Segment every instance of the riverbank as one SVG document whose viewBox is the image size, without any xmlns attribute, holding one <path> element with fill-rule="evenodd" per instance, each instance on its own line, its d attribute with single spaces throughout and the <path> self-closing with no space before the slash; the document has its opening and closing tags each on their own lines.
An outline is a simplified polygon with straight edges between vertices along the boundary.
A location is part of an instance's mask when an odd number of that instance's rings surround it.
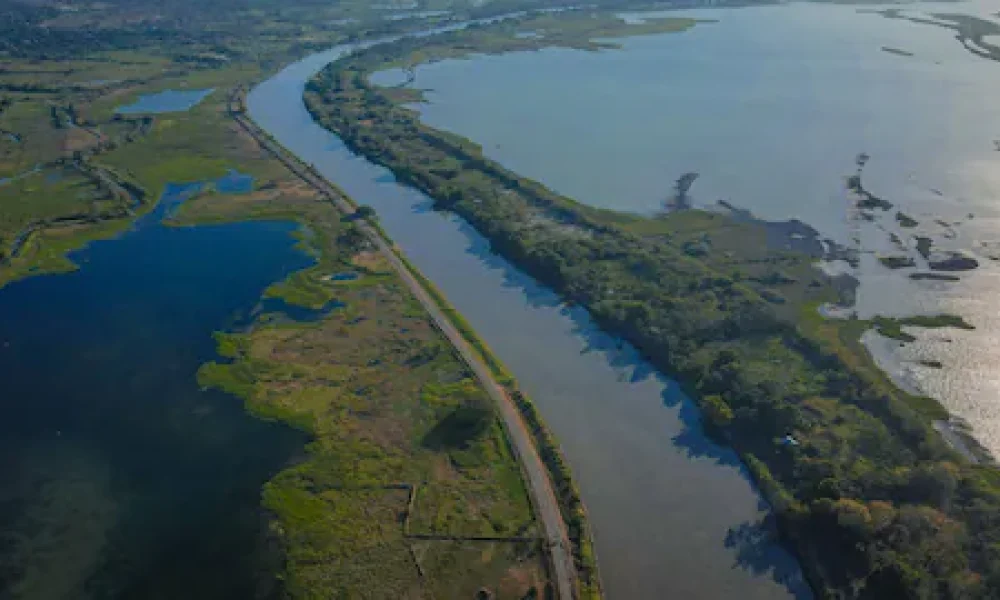
<svg viewBox="0 0 1000 600">
<path fill-rule="evenodd" d="M 296 303 L 321 291 L 341 304 L 315 323 L 294 323 L 263 314 L 248 332 L 219 336 L 219 351 L 232 362 L 207 364 L 198 375 L 203 385 L 219 386 L 244 398 L 255 414 L 297 425 L 315 437 L 309 459 L 276 477 L 265 489 L 264 504 L 277 515 L 280 536 L 288 554 L 287 581 L 292 596 L 362 591 L 384 595 L 403 594 L 414 585 L 431 592 L 489 589 L 506 596 L 540 593 L 546 582 L 543 554 L 516 462 L 484 394 L 383 258 L 366 246 L 366 238 L 351 221 L 343 219 L 327 198 L 298 183 L 230 202 L 208 197 L 196 200 L 177 216 L 177 224 L 228 219 L 294 218 L 309 228 L 302 242 L 315 255 L 318 264 L 282 283 L 283 297 Z M 349 271 L 359 277 L 341 282 L 325 275 Z M 495 556 L 484 565 L 471 559 L 487 549 Z M 407 515 L 402 527 L 394 530 L 395 513 Z M 334 531 L 325 531 L 331 518 L 340 524 Z M 378 538 L 368 538 L 374 526 L 381 532 Z M 344 469 L 345 456 L 357 466 Z"/>
<path fill-rule="evenodd" d="M 601 598 L 600 582 L 584 508 L 569 470 L 553 437 L 528 398 L 517 389 L 517 383 L 490 350 L 438 289 L 415 268 L 398 249 L 388 244 L 376 222 L 366 223 L 352 200 L 320 176 L 315 170 L 300 163 L 243 115 L 245 103 L 241 90 L 236 90 L 230 100 L 230 110 L 234 119 L 264 147 L 282 161 L 306 183 L 312 186 L 347 216 L 352 215 L 361 230 L 374 241 L 379 250 L 405 279 L 409 279 L 412 290 L 433 315 L 438 326 L 456 346 L 487 390 L 504 390 L 494 395 L 494 401 L 503 409 L 505 429 L 520 458 L 525 479 L 532 481 L 533 504 L 545 524 L 548 550 L 558 597 Z M 571 544 L 575 567 L 570 562 L 565 553 Z M 301 279 L 296 282 L 299 287 L 315 288 Z M 302 297 L 286 287 L 284 296 Z M 549 474 L 559 493 L 553 491 L 545 472 Z M 531 440 L 525 439 L 526 432 L 530 432 Z M 544 461 L 545 467 L 539 468 L 540 461 Z"/>
<path fill-rule="evenodd" d="M 837 295 L 821 275 L 795 276 L 775 272 L 800 268 L 811 272 L 811 260 L 793 253 L 769 251 L 761 263 L 721 249 L 728 244 L 747 245 L 756 233 L 720 218 L 721 228 L 685 230 L 669 217 L 637 227 L 636 219 L 584 208 L 488 161 L 472 142 L 427 128 L 388 91 L 366 84 L 368 74 L 387 60 L 404 61 L 416 50 L 433 55 L 435 43 L 450 49 L 465 42 L 474 50 L 474 32 L 384 46 L 336 64 L 311 83 L 306 99 L 315 117 L 361 154 L 392 169 L 398 177 L 434 197 L 440 207 L 457 211 L 492 241 L 493 247 L 575 302 L 584 306 L 604 327 L 629 339 L 666 372 L 680 375 L 697 397 L 717 436 L 739 450 L 776 510 L 786 539 L 799 552 L 819 591 L 859 585 L 882 591 L 893 585 L 925 587 L 984 568 L 981 554 L 993 532 L 979 530 L 968 544 L 941 530 L 937 543 L 953 546 L 964 560 L 947 571 L 912 580 L 875 570 L 875 557 L 921 573 L 930 557 L 886 541 L 887 525 L 909 527 L 906 505 L 917 503 L 963 530 L 976 515 L 948 493 L 949 501 L 914 493 L 915 482 L 928 468 L 943 469 L 963 490 L 973 484 L 977 498 L 996 505 L 996 490 L 975 483 L 986 473 L 949 450 L 930 424 L 943 410 L 931 400 L 909 396 L 894 387 L 861 349 L 852 324 L 831 323 L 810 317 L 817 302 Z M 839 515 L 857 505 L 870 513 L 883 498 L 891 500 L 885 526 L 847 531 Z M 822 541 L 828 536 L 852 541 L 835 549 Z M 838 448 L 860 447 L 857 455 L 843 455 Z M 849 558 L 867 566 L 858 571 L 848 565 Z M 702 239 L 686 239 L 677 232 L 688 231 Z"/>
<path fill-rule="evenodd" d="M 18 242 L 18 259 L 36 248 L 73 275 L 20 281 L 3 290 L 5 307 L 37 331 L 8 328 L 4 337 L 18 371 L 4 378 L 21 398 L 32 398 L 47 386 L 23 380 L 38 360 L 66 375 L 66 384 L 89 380 L 76 371 L 85 364 L 98 379 L 116 370 L 101 360 L 112 356 L 123 370 L 112 391 L 96 385 L 46 394 L 20 411 L 13 405 L 3 446 L 12 458 L 1 518 L 19 538 L 0 558 L 15 595 L 84 595 L 84 587 L 112 597 L 124 589 L 135 593 L 218 598 L 375 594 L 387 597 L 491 594 L 500 597 L 572 596 L 573 579 L 562 578 L 547 557 L 571 552 L 536 516 L 532 506 L 512 440 L 500 422 L 493 395 L 473 376 L 477 363 L 458 354 L 386 260 L 365 246 L 364 223 L 341 218 L 330 202 L 299 181 L 229 118 L 228 100 L 220 90 L 184 112 L 140 119 L 146 129 L 125 144 L 103 146 L 93 174 L 114 192 L 133 183 L 151 199 L 103 226 L 47 228 Z M 93 279 L 100 292 L 23 296 L 22 289 L 51 289 Z M 261 75 L 235 68 L 200 76 L 200 82 L 247 81 Z M 201 367 L 197 388 L 192 365 L 211 356 L 210 329 L 234 327 L 216 338 L 221 359 Z M 290 222 L 301 223 L 300 244 L 316 264 L 289 248 Z M 30 421 L 51 397 L 77 404 Z M 194 529 L 211 535 L 213 544 L 190 551 Z M 45 183 L 77 187 L 87 177 L 65 177 Z M 552 492 L 551 496 L 548 523 L 562 525 Z M 254 420 L 219 389 L 242 397 Z M 265 289 L 261 280 L 289 273 L 289 279 Z M 97 235 L 116 238 L 70 253 Z M 92 109 L 99 114 L 118 101 L 103 97 Z M 210 243 L 194 245 L 194 260 L 182 244 L 186 239 Z M 64 349 L 79 356 L 75 363 L 59 362 Z M 117 257 L 117 244 L 143 251 Z M 102 270 L 115 260 L 127 276 Z M 100 327 L 103 337 L 73 336 Z M 53 272 L 31 265 L 24 275 Z M 145 484 L 162 487 L 153 501 Z M 146 386 L 157 381 L 167 399 Z M 38 321 L 46 308 L 60 314 Z M 313 442 L 302 452 L 304 432 Z"/>
</svg>

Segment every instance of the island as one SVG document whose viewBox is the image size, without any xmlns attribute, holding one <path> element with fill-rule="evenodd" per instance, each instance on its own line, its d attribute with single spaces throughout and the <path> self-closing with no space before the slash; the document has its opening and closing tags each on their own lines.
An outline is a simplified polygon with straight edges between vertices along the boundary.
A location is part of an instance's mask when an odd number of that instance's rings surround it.
<svg viewBox="0 0 1000 600">
<path fill-rule="evenodd" d="M 909 57 L 913 57 L 915 53 L 897 48 L 886 46 L 882 46 L 881 50 L 887 53 L 894 54 L 900 56 Z"/>
</svg>

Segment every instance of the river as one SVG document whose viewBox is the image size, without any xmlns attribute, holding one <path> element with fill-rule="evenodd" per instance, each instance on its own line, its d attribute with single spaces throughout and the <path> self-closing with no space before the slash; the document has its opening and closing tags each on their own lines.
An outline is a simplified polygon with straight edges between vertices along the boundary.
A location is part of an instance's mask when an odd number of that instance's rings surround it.
<svg viewBox="0 0 1000 600">
<path fill-rule="evenodd" d="M 609 598 L 764 599 L 811 596 L 795 561 L 772 541 L 766 529 L 767 508 L 734 454 L 709 442 L 703 435 L 695 407 L 670 379 L 659 375 L 631 349 L 597 330 L 583 310 L 565 308 L 555 295 L 489 251 L 486 241 L 459 218 L 432 211 L 428 197 L 396 183 L 391 173 L 351 153 L 336 136 L 314 123 L 304 106 L 302 95 L 307 78 L 351 48 L 346 45 L 313 55 L 290 65 L 252 90 L 247 104 L 252 118 L 280 142 L 360 202 L 376 208 L 382 225 L 418 268 L 438 286 L 512 371 L 555 433 L 576 476 L 591 519 L 603 582 Z"/>
</svg>

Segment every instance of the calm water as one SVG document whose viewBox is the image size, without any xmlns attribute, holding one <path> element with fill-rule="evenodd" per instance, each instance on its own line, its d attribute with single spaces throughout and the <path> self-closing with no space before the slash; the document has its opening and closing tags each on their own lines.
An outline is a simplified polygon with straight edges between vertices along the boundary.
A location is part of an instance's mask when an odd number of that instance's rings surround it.
<svg viewBox="0 0 1000 600">
<path fill-rule="evenodd" d="M 766 508 L 733 454 L 705 440 L 692 404 L 670 380 L 659 376 L 631 350 L 597 331 L 585 313 L 565 308 L 553 294 L 491 253 L 486 242 L 459 219 L 431 211 L 429 198 L 397 184 L 387 171 L 351 154 L 337 138 L 314 123 L 302 103 L 305 80 L 348 49 L 342 46 L 295 63 L 254 89 L 247 99 L 251 116 L 271 134 L 358 200 L 377 209 L 383 226 L 414 263 L 442 289 L 517 377 L 556 434 L 577 477 L 591 517 L 603 579 L 610 598 L 766 599 L 810 596 L 795 562 L 763 534 Z"/>
<path fill-rule="evenodd" d="M 261 535 L 264 521 L 259 509 L 260 486 L 302 449 L 303 438 L 287 428 L 259 421 L 244 413 L 241 401 L 218 392 L 199 390 L 195 381 L 197 366 L 215 356 L 211 332 L 231 325 L 253 308 L 265 286 L 311 261 L 293 248 L 290 224 L 256 223 L 173 229 L 158 225 L 161 217 L 197 189 L 198 185 L 169 186 L 159 207 L 118 238 L 94 243 L 73 256 L 82 269 L 66 275 L 36 277 L 9 285 L 0 292 L 0 377 L 3 382 L 0 444 L 0 599 L 194 598 L 242 600 L 269 596 L 274 568 Z"/>
<path fill-rule="evenodd" d="M 214 89 L 201 89 L 199 90 L 168 90 L 153 94 L 142 95 L 132 104 L 117 108 L 116 112 L 125 114 L 179 112 L 186 111 L 195 106 L 211 93 Z"/>
<path fill-rule="evenodd" d="M 769 220 L 802 219 L 828 236 L 853 246 L 857 235 L 863 252 L 859 314 L 959 313 L 978 328 L 975 332 L 916 331 L 919 341 L 882 358 L 904 382 L 943 401 L 953 413 L 971 422 L 978 437 L 995 452 L 1000 452 L 1000 315 L 993 300 L 1000 295 L 1000 145 L 1000 104 L 983 100 L 1000 95 L 1000 64 L 973 56 L 962 48 L 950 30 L 886 18 L 854 7 L 795 4 L 786 6 L 670 13 L 717 19 L 682 33 L 622 39 L 623 50 L 592 53 L 557 49 L 440 62 L 419 67 L 413 86 L 429 90 L 420 110 L 424 122 L 479 141 L 487 155 L 574 198 L 596 206 L 646 213 L 660 210 L 677 177 L 690 170 L 700 174 L 690 193 L 696 205 L 708 206 L 723 198 Z M 909 280 L 908 273 L 927 268 L 915 250 L 914 234 L 932 237 L 936 249 L 970 251 L 983 266 L 954 283 Z M 872 156 L 863 174 L 866 187 L 897 205 L 870 223 L 849 217 L 844 181 L 855 169 L 855 157 L 862 151 Z M 984 3 L 906 5 L 906 13 L 961 12 L 995 19 L 996 6 Z M 893 271 L 881 265 L 874 253 L 916 256 L 917 269 Z M 901 229 L 893 217 L 898 208 L 921 222 L 916 229 Z M 387 70 L 374 80 L 391 83 L 398 74 Z M 920 365 L 920 359 L 941 361 L 944 370 Z M 885 52 L 883 46 L 913 53 L 912 57 Z"/>
<path fill-rule="evenodd" d="M 229 170 L 226 175 L 214 181 L 215 189 L 221 193 L 247 193 L 252 191 L 253 183 L 253 176 L 240 173 L 234 170 Z"/>
</svg>

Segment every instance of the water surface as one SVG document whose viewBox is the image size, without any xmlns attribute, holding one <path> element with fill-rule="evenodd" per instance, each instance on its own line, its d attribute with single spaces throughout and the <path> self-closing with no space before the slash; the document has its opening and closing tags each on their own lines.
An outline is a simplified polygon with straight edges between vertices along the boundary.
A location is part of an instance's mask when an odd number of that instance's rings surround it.
<svg viewBox="0 0 1000 600">
<path fill-rule="evenodd" d="M 768 511 L 733 453 L 706 441 L 693 406 L 672 381 L 656 374 L 632 349 L 599 332 L 584 312 L 564 307 L 555 295 L 490 252 L 486 241 L 460 219 L 431 211 L 429 198 L 396 183 L 390 173 L 350 153 L 338 138 L 313 122 L 302 102 L 304 83 L 314 73 L 349 49 L 341 47 L 296 62 L 254 89 L 247 100 L 251 116 L 274 137 L 357 199 L 376 208 L 382 225 L 416 265 L 439 287 L 512 371 L 556 434 L 579 482 L 591 518 L 602 576 L 609 598 L 764 599 L 810 596 L 795 562 L 767 537 L 763 523 Z"/>
<path fill-rule="evenodd" d="M 253 307 L 267 285 L 311 261 L 293 248 L 290 224 L 268 222 L 168 229 L 158 222 L 201 185 L 169 185 L 158 208 L 117 239 L 96 242 L 71 257 L 82 267 L 71 274 L 35 277 L 8 285 L 0 293 L 0 377 L 3 382 L 0 406 L 0 597 L 32 599 L 192 598 L 241 600 L 272 597 L 279 564 L 263 535 L 267 523 L 259 508 L 260 486 L 301 451 L 303 437 L 280 425 L 261 422 L 246 414 L 240 400 L 215 391 L 199 390 L 194 377 L 200 364 L 215 357 L 211 331 L 228 327 Z"/>
<path fill-rule="evenodd" d="M 201 89 L 197 90 L 168 90 L 152 94 L 141 95 L 133 104 L 122 106 L 116 109 L 116 112 L 124 114 L 180 112 L 186 111 L 193 107 L 215 90 L 212 89 Z"/>
<path fill-rule="evenodd" d="M 918 331 L 919 341 L 899 350 L 892 359 L 909 384 L 943 401 L 953 413 L 971 422 L 978 437 L 995 452 L 1000 452 L 1000 318 L 993 301 L 1000 293 L 1000 104 L 982 100 L 1000 95 L 1000 64 L 974 56 L 957 43 L 953 30 L 884 18 L 868 8 L 806 3 L 781 6 L 663 13 L 715 19 L 684 32 L 622 39 L 622 50 L 591 52 L 557 49 L 436 62 L 418 67 L 412 86 L 426 90 L 427 103 L 417 105 L 424 122 L 480 142 L 486 154 L 514 170 L 590 205 L 649 214 L 662 210 L 677 178 L 688 171 L 700 174 L 689 195 L 696 206 L 711 206 L 723 199 L 770 220 L 802 219 L 826 235 L 861 251 L 859 315 L 955 312 L 976 326 L 976 332 Z M 982 266 L 954 283 L 910 280 L 909 274 L 928 269 L 915 250 L 915 235 L 932 237 L 936 249 L 970 252 Z M 854 210 L 844 184 L 861 152 L 871 155 L 862 175 L 866 188 L 896 205 L 867 222 Z M 905 4 L 904 14 L 960 12 L 995 20 L 996 7 L 982 3 Z M 916 256 L 917 267 L 892 271 L 878 262 L 877 255 Z M 894 215 L 899 209 L 920 222 L 916 229 L 901 228 Z M 374 81 L 394 82 L 396 73 L 376 74 Z M 920 360 L 940 360 L 944 369 L 930 368 Z M 909 57 L 883 50 L 888 47 L 913 54 Z"/>
<path fill-rule="evenodd" d="M 215 180 L 214 185 L 216 190 L 222 193 L 247 193 L 252 191 L 254 179 L 252 176 L 233 170 L 229 170 L 227 174 Z"/>
</svg>

